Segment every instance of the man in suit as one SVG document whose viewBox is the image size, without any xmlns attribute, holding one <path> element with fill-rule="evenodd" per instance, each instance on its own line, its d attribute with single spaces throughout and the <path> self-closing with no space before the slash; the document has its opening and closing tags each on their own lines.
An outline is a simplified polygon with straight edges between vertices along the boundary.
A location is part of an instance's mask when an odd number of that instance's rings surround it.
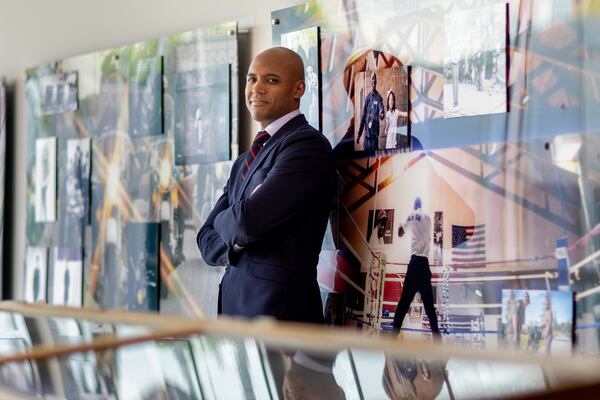
<svg viewBox="0 0 600 400">
<path fill-rule="evenodd" d="M 303 62 L 298 54 L 286 48 L 276 47 L 265 51 L 256 56 L 249 68 L 245 88 L 246 105 L 253 118 L 261 127 L 250 149 L 235 160 L 224 192 L 198 233 L 197 242 L 203 258 L 208 264 L 227 267 L 219 290 L 219 312 L 224 315 L 248 317 L 270 316 L 280 320 L 323 323 L 322 303 L 316 276 L 316 267 L 335 190 L 335 168 L 330 144 L 322 134 L 309 125 L 299 110 L 300 100 L 305 90 Z"/>
</svg>

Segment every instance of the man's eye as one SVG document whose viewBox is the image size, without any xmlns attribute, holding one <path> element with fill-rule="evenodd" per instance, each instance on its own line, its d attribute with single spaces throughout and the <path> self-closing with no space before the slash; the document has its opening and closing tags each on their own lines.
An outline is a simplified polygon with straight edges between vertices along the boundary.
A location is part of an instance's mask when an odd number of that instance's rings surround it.
<svg viewBox="0 0 600 400">
<path fill-rule="evenodd" d="M 271 78 L 267 80 L 269 81 L 267 82 L 272 83 L 278 83 L 279 81 L 277 79 Z"/>
<path fill-rule="evenodd" d="M 247 82 L 253 83 L 256 82 L 256 78 L 250 77 L 248 79 L 247 77 Z"/>
</svg>

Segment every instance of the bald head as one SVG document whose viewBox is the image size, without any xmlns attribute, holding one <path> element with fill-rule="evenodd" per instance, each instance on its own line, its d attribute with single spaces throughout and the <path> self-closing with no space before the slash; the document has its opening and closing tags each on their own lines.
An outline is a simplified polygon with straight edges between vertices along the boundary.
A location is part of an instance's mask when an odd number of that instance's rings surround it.
<svg viewBox="0 0 600 400">
<path fill-rule="evenodd" d="M 262 52 L 257 55 L 254 60 L 261 59 L 283 64 L 288 71 L 293 80 L 304 80 L 305 73 L 304 72 L 304 64 L 302 59 L 299 54 L 294 51 L 284 47 L 273 47 Z"/>
<path fill-rule="evenodd" d="M 281 47 L 274 47 L 259 53 L 252 62 L 248 71 L 246 83 L 246 104 L 254 120 L 258 121 L 263 128 L 273 121 L 292 111 L 298 109 L 300 105 L 300 99 L 304 93 L 305 88 L 304 75 L 304 67 L 301 57 L 292 50 Z"/>
</svg>

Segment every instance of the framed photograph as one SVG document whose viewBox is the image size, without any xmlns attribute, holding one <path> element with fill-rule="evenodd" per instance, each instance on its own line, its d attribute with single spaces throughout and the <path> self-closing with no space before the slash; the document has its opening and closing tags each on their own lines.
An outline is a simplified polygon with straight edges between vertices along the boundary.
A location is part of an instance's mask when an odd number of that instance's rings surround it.
<svg viewBox="0 0 600 400">
<path fill-rule="evenodd" d="M 574 294 L 570 291 L 558 291 L 507 289 L 502 289 L 502 316 L 499 334 L 500 342 L 507 346 L 525 351 L 549 354 L 567 354 L 572 351 L 574 336 Z"/>
<path fill-rule="evenodd" d="M 354 147 L 355 151 L 372 151 L 388 149 L 397 149 L 408 150 L 410 144 L 409 107 L 409 67 L 392 67 L 373 71 L 367 70 L 356 74 L 354 81 L 355 142 Z"/>
<path fill-rule="evenodd" d="M 508 4 L 502 3 L 484 7 L 448 13 L 444 18 L 445 34 L 444 77 L 444 118 L 503 113 L 508 111 L 507 92 L 507 22 Z"/>
<path fill-rule="evenodd" d="M 137 61 L 130 64 L 129 75 L 129 133 L 132 138 L 137 138 L 145 136 L 162 134 L 163 130 L 163 101 L 162 78 L 162 57 L 154 57 Z"/>
<path fill-rule="evenodd" d="M 138 222 L 159 222 L 161 218 L 161 206 L 168 215 L 170 208 L 169 195 L 175 186 L 173 155 L 173 141 L 163 136 L 158 137 L 148 137 L 135 141 L 128 155 L 128 167 L 125 172 L 125 178 L 127 182 L 127 193 L 132 202 L 137 215 L 135 219 Z"/>
<path fill-rule="evenodd" d="M 41 78 L 42 99 L 41 104 L 40 114 L 45 116 L 78 110 L 78 76 L 76 71 L 61 74 L 45 76 Z"/>
<path fill-rule="evenodd" d="M 56 146 L 57 142 L 56 137 L 51 137 L 36 140 L 35 169 L 35 222 L 51 222 L 56 220 Z"/>
<path fill-rule="evenodd" d="M 25 276 L 24 283 L 24 301 L 32 303 L 39 302 L 46 302 L 47 276 L 47 262 L 48 250 L 44 247 L 28 247 L 26 254 Z"/>
<path fill-rule="evenodd" d="M 66 191 L 67 197 L 66 202 L 66 213 L 74 220 L 80 220 L 89 221 L 90 199 L 90 184 L 91 160 L 90 145 L 91 141 L 88 137 L 84 139 L 71 139 L 67 141 L 67 164 Z"/>
<path fill-rule="evenodd" d="M 288 48 L 299 54 L 302 59 L 304 64 L 306 89 L 304 94 L 301 99 L 300 110 L 306 118 L 309 124 L 319 131 L 321 127 L 320 118 L 320 98 L 320 62 L 319 39 L 319 27 L 318 26 L 287 33 L 281 35 L 281 46 Z"/>
<path fill-rule="evenodd" d="M 231 156 L 231 121 L 230 64 L 222 64 L 177 74 L 175 78 L 175 163 L 178 165 L 204 163 L 229 160 Z"/>
<path fill-rule="evenodd" d="M 367 241 L 373 244 L 393 244 L 394 209 L 379 209 L 377 210 L 370 210 L 368 218 Z M 376 216 L 375 220 L 372 216 Z"/>
<path fill-rule="evenodd" d="M 140 223 L 130 222 L 125 226 L 124 239 L 122 250 L 127 271 L 127 308 L 132 311 L 157 311 L 159 300 L 159 255 L 160 257 L 159 244 L 160 224 L 156 223 Z"/>
<path fill-rule="evenodd" d="M 83 250 L 80 248 L 56 247 L 54 250 L 54 264 L 52 278 L 52 295 L 50 303 L 54 305 L 62 305 L 72 307 L 82 307 L 83 269 Z"/>
</svg>

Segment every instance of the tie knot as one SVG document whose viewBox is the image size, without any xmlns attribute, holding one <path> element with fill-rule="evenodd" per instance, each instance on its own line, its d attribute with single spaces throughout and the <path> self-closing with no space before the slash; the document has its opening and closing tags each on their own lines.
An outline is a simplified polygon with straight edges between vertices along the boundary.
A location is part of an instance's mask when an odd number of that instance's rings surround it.
<svg viewBox="0 0 600 400">
<path fill-rule="evenodd" d="M 267 131 L 263 130 L 262 130 L 258 132 L 254 140 L 253 146 L 254 145 L 258 145 L 262 146 L 270 137 L 269 133 Z"/>
</svg>

